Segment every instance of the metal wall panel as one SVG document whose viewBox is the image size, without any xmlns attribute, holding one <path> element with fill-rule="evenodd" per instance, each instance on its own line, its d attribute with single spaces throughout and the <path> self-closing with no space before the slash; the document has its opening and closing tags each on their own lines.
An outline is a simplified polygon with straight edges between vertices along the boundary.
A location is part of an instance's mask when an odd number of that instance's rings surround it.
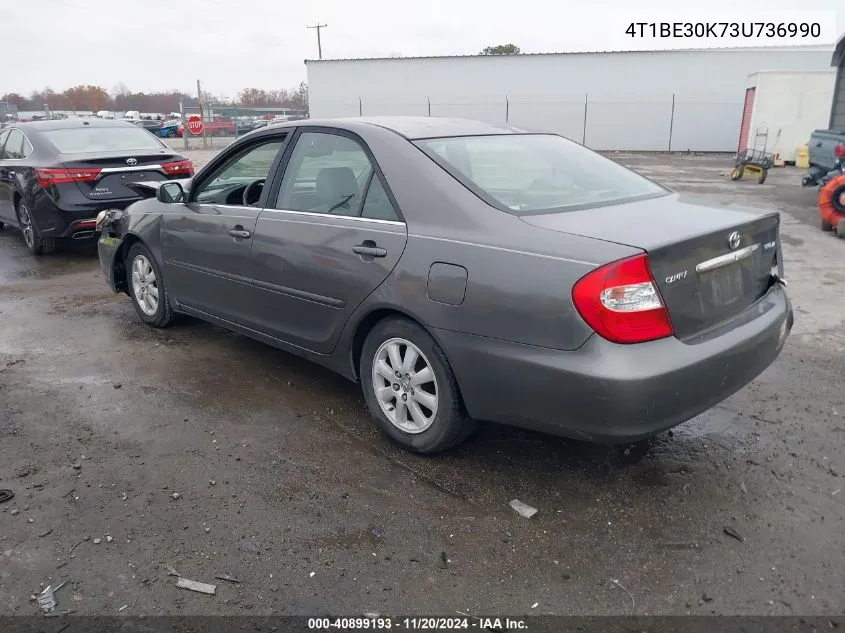
<svg viewBox="0 0 845 633">
<path fill-rule="evenodd" d="M 584 99 L 587 103 L 586 144 L 597 149 L 668 150 L 671 127 L 672 149 L 736 152 L 744 96 L 750 74 L 763 70 L 796 70 L 829 68 L 832 47 L 807 47 L 533 55 L 307 61 L 311 117 L 357 116 L 359 109 L 366 114 L 428 114 L 429 101 L 431 115 L 467 117 L 555 131 L 580 142 L 584 137 Z"/>
</svg>

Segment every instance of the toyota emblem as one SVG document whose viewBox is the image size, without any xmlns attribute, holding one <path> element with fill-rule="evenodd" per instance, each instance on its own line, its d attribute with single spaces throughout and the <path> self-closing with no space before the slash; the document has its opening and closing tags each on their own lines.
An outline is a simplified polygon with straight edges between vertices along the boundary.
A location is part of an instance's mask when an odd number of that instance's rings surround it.
<svg viewBox="0 0 845 633">
<path fill-rule="evenodd" d="M 731 250 L 734 250 L 738 248 L 741 242 L 741 237 L 739 232 L 733 231 L 728 237 L 728 245 Z"/>
<path fill-rule="evenodd" d="M 126 161 L 127 165 L 132 166 L 138 165 L 137 164 L 138 162 L 136 158 L 128 158 Z"/>
</svg>

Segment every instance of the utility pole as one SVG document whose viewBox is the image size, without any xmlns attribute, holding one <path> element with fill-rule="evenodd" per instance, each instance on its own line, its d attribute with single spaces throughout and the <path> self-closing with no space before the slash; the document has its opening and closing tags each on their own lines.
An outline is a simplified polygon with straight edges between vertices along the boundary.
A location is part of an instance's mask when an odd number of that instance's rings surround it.
<svg viewBox="0 0 845 633">
<path fill-rule="evenodd" d="M 205 122 L 205 116 L 202 97 L 201 83 L 199 79 L 197 79 L 197 84 L 198 104 L 200 112 L 200 118 L 203 123 L 203 129 L 202 133 L 203 139 L 203 147 L 206 148 L 208 143 L 206 127 Z"/>
<path fill-rule="evenodd" d="M 181 118 L 183 137 L 184 149 L 187 150 L 189 149 L 189 132 L 187 124 L 187 117 L 185 113 L 185 109 L 183 100 L 181 98 L 179 102 L 179 107 Z"/>
<path fill-rule="evenodd" d="M 327 27 L 327 24 L 319 24 L 319 23 L 313 26 L 309 26 L 306 28 L 312 29 L 316 29 L 317 36 L 318 50 L 318 58 L 322 60 L 321 37 L 321 29 Z"/>
</svg>

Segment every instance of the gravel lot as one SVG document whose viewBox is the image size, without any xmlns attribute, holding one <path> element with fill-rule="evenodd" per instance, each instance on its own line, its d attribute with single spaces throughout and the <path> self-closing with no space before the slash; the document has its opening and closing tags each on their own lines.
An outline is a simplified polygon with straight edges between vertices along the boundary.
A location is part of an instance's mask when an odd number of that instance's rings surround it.
<svg viewBox="0 0 845 633">
<path fill-rule="evenodd" d="M 766 184 L 728 181 L 729 157 L 614 154 L 616 159 L 680 190 L 711 194 L 715 199 L 782 211 L 787 275 L 796 309 L 796 328 L 779 361 L 759 379 L 722 405 L 646 445 L 623 451 L 487 425 L 458 450 L 426 459 L 398 451 L 378 434 L 368 419 L 357 386 L 274 349 L 195 321 L 157 332 L 139 322 L 127 297 L 108 292 L 93 249 L 72 249 L 44 259 L 30 258 L 16 232 L 0 231 L 0 488 L 12 488 L 17 496 L 0 507 L 0 614 L 35 614 L 38 606 L 29 597 L 48 583 L 69 582 L 57 594 L 59 609 L 94 614 L 178 614 L 453 613 L 540 614 L 842 614 L 845 606 L 845 539 L 843 501 L 845 393 L 842 389 L 845 242 L 818 231 L 814 190 L 801 190 L 799 170 L 775 169 Z M 177 589 L 167 565 L 191 579 L 219 585 L 213 597 Z M 523 519 L 507 506 L 516 497 L 540 509 L 532 519 Z M 199 165 L 214 152 L 190 151 Z M 213 579 L 231 573 L 240 585 Z"/>
</svg>

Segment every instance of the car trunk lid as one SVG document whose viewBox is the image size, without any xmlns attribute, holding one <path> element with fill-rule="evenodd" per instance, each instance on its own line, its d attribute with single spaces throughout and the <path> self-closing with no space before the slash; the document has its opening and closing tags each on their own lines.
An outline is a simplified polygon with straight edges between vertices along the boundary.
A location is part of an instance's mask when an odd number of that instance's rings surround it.
<svg viewBox="0 0 845 633">
<path fill-rule="evenodd" d="M 141 152 L 129 155 L 124 151 L 119 153 L 104 153 L 60 155 L 59 159 L 63 168 L 86 174 L 84 178 L 74 178 L 75 184 L 86 198 L 93 200 L 114 200 L 139 197 L 138 192 L 131 187 L 135 183 L 169 179 L 163 165 L 181 160 L 179 156 L 167 150 Z"/>
<path fill-rule="evenodd" d="M 651 269 L 678 338 L 690 338 L 733 317 L 748 308 L 768 291 L 772 283 L 779 237 L 779 214 L 763 213 L 700 201 L 694 198 L 672 194 L 663 197 L 627 204 L 549 214 L 525 215 L 520 219 L 536 227 L 598 239 L 642 249 L 647 253 Z"/>
</svg>

